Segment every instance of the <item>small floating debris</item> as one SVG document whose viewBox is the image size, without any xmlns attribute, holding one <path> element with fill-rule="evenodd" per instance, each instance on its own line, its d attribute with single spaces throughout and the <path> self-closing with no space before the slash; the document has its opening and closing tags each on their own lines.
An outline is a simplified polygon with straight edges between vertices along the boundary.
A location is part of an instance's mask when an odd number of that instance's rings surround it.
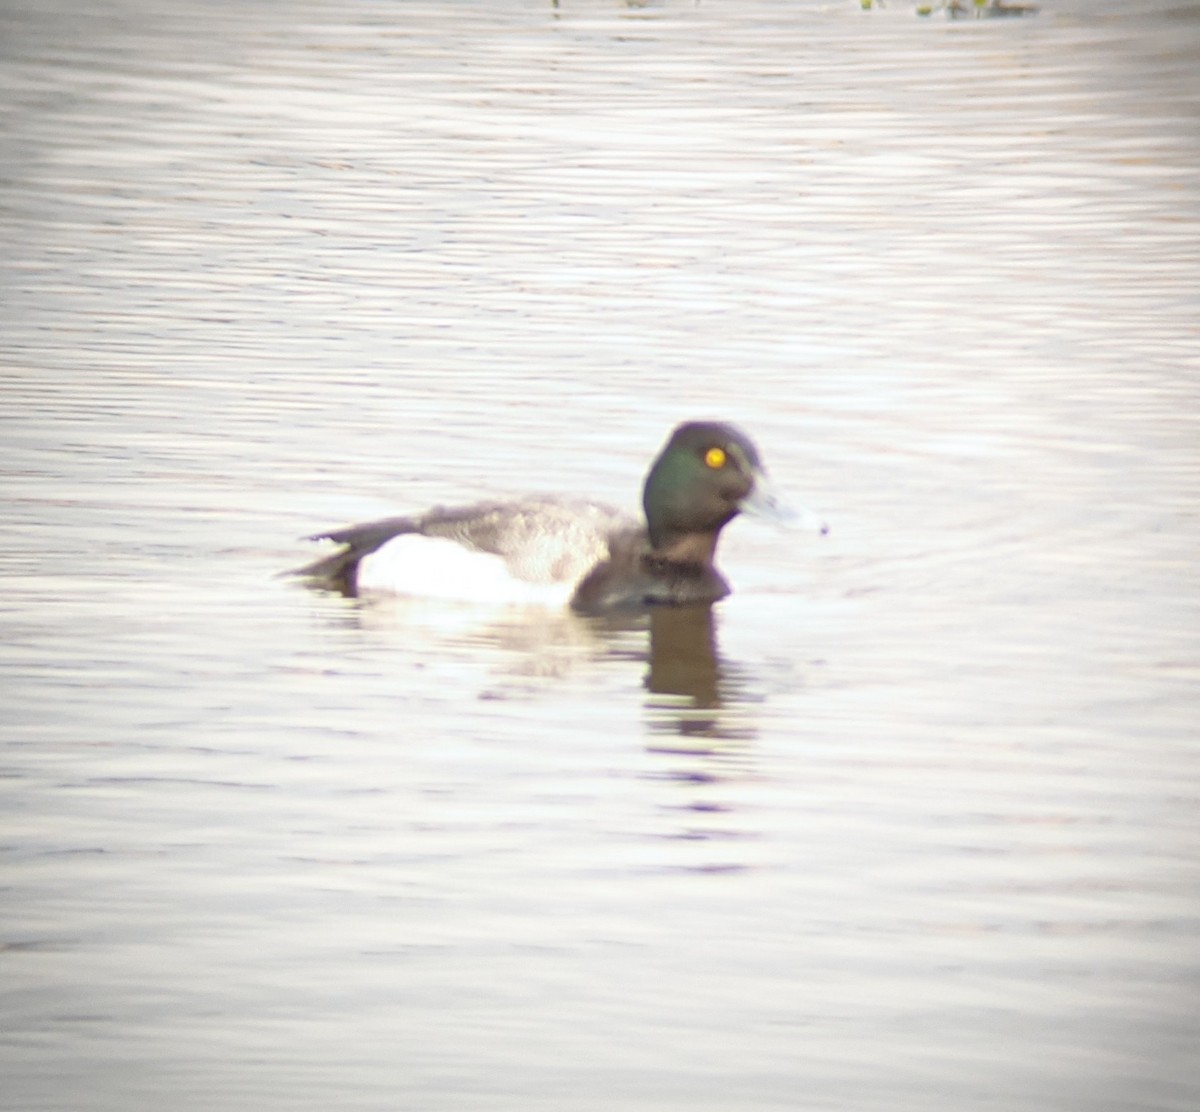
<svg viewBox="0 0 1200 1112">
<path fill-rule="evenodd" d="M 983 18 L 1016 17 L 1036 14 L 1039 9 L 1037 5 L 1005 0 L 971 0 L 967 3 L 962 0 L 948 0 L 938 5 L 922 5 L 917 14 L 929 15 L 940 8 L 951 18 Z"/>
<path fill-rule="evenodd" d="M 916 10 L 917 16 L 928 17 L 941 12 L 951 19 L 973 19 L 1015 17 L 1034 15 L 1041 9 L 1037 4 L 1021 2 L 1021 0 L 939 0 L 935 3 L 923 2 L 918 4 Z M 862 10 L 885 7 L 884 0 L 860 0 Z"/>
</svg>

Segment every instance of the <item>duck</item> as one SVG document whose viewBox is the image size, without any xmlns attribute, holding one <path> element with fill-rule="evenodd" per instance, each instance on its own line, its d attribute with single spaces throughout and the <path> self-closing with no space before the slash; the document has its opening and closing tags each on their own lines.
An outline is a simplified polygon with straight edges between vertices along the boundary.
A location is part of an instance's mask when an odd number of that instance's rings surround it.
<svg viewBox="0 0 1200 1112">
<path fill-rule="evenodd" d="M 395 595 L 465 601 L 527 603 L 564 606 L 583 614 L 659 606 L 709 605 L 727 596 L 732 589 L 714 564 L 721 530 L 740 513 L 754 514 L 785 525 L 808 524 L 827 534 L 829 528 L 808 511 L 792 511 L 769 484 L 757 447 L 744 432 L 727 422 L 702 420 L 678 424 L 649 468 L 643 488 L 643 521 L 600 502 L 547 496 L 431 509 L 417 515 L 390 517 L 314 534 L 306 540 L 334 542 L 340 549 L 293 571 L 315 587 L 351 596 Z"/>
</svg>

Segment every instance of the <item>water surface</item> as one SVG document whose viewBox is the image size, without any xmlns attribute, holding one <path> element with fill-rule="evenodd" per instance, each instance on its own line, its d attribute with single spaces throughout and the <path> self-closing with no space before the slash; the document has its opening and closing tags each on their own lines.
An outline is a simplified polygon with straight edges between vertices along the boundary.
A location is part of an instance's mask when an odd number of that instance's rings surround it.
<svg viewBox="0 0 1200 1112">
<path fill-rule="evenodd" d="M 1035 18 L 961 22 L 835 2 L 203 3 L 106 0 L 0 11 L 0 418 L 3 422 L 2 834 L 0 1104 L 15 1109 L 512 1109 L 1193 1110 L 1199 1102 L 1200 828 L 1196 822 L 1200 672 L 1200 279 L 1200 20 L 1193 5 L 1048 2 Z M 644 469 L 675 421 L 695 415 L 731 418 L 753 433 L 777 482 L 832 522 L 825 539 L 735 521 L 720 552 L 737 592 L 713 611 L 601 620 L 316 596 L 275 575 L 309 557 L 302 534 L 439 503 L 541 489 L 636 506 Z"/>
</svg>

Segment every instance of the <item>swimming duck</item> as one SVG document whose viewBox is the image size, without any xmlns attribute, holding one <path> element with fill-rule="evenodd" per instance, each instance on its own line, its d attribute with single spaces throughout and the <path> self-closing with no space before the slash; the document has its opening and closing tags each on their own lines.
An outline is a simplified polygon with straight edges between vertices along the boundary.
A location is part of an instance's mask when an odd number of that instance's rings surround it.
<svg viewBox="0 0 1200 1112">
<path fill-rule="evenodd" d="M 379 593 L 468 600 L 566 604 L 583 613 L 656 605 L 708 604 L 726 596 L 731 590 L 713 563 L 720 530 L 741 511 L 784 521 L 797 518 L 776 499 L 767 483 L 757 448 L 744 433 L 726 423 L 699 421 L 677 426 L 648 472 L 643 491 L 644 523 L 598 502 L 539 497 L 513 502 L 489 502 L 454 508 L 437 507 L 419 515 L 389 518 L 316 534 L 310 540 L 330 540 L 344 547 L 296 571 L 316 585 L 352 596 Z"/>
</svg>

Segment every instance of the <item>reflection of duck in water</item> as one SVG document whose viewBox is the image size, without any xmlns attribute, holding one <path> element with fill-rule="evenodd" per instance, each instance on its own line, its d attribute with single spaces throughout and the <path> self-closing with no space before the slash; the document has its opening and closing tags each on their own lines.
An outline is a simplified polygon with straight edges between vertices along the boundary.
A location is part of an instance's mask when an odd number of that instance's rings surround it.
<svg viewBox="0 0 1200 1112">
<path fill-rule="evenodd" d="M 687 701 L 688 709 L 705 710 L 720 708 L 722 701 L 722 670 L 717 650 L 712 609 L 707 607 L 657 609 L 651 614 L 649 668 L 644 684 L 651 696 L 648 706 L 670 705 L 653 696 L 677 697 Z"/>
<path fill-rule="evenodd" d="M 342 544 L 341 550 L 297 570 L 316 585 L 354 595 L 378 593 L 481 601 L 565 604 L 584 613 L 661 604 L 708 604 L 729 594 L 729 586 L 713 564 L 720 530 L 741 511 L 784 521 L 797 517 L 782 507 L 769 488 L 756 447 L 742 432 L 725 423 L 693 422 L 678 426 L 648 472 L 643 493 L 644 524 L 603 504 L 540 497 L 511 503 L 485 503 L 457 508 L 436 508 L 418 516 L 389 518 L 316 535 Z"/>
<path fill-rule="evenodd" d="M 750 676 L 744 667 L 723 658 L 718 648 L 713 607 L 656 608 L 650 612 L 649 667 L 645 678 L 647 721 L 650 732 L 662 735 L 677 734 L 690 740 L 682 745 L 659 740 L 651 746 L 651 750 L 706 757 L 719 754 L 727 741 L 742 742 L 754 735 L 751 704 L 755 702 L 746 687 Z"/>
</svg>

